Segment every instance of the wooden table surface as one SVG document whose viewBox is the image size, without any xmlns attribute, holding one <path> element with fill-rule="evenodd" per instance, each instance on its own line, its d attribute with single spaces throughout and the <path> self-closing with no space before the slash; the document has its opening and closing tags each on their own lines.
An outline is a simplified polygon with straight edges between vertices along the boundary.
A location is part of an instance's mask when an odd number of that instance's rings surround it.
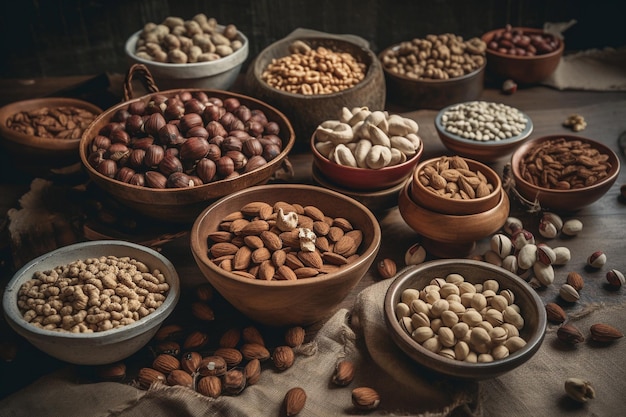
<svg viewBox="0 0 626 417">
<path fill-rule="evenodd" d="M 504 103 L 516 107 L 530 116 L 534 124 L 532 137 L 572 132 L 561 125 L 570 114 L 581 114 L 587 122 L 587 128 L 578 135 L 599 140 L 618 153 L 621 163 L 624 163 L 624 154 L 620 151 L 617 140 L 619 135 L 626 130 L 626 92 L 559 91 L 544 87 L 522 88 L 512 95 L 503 95 L 498 89 L 488 88 L 484 92 L 481 99 Z M 603 280 L 607 269 L 617 269 L 626 273 L 625 241 L 626 235 L 626 204 L 620 196 L 620 186 L 626 183 L 626 174 L 623 168 L 615 185 L 596 203 L 564 218 L 576 217 L 583 222 L 584 228 L 578 237 L 566 239 L 558 238 L 546 242 L 551 246 L 567 246 L 572 254 L 572 260 L 565 266 L 557 269 L 555 283 L 563 282 L 568 272 L 574 270 L 591 280 Z M 392 258 L 400 268 L 404 265 L 404 254 L 410 245 L 419 242 L 419 236 L 405 224 L 396 207 L 377 214 L 382 230 L 382 243 L 377 259 Z M 23 98 L 51 95 L 60 90 L 65 91 L 89 81 L 89 76 L 27 81 L 17 80 L 0 80 L 0 105 Z M 11 275 L 12 267 L 6 240 L 6 209 L 19 206 L 17 200 L 28 188 L 28 182 L 21 177 L 3 176 L 0 185 L 0 225 L 4 228 L 2 271 L 0 282 L 3 288 Z M 164 244 L 161 248 L 162 253 L 173 262 L 185 286 L 190 288 L 204 281 L 189 250 L 188 234 Z M 416 120 L 420 128 L 419 133 L 425 143 L 424 159 L 450 153 L 440 143 L 434 127 L 435 110 L 423 110 L 413 111 L 388 104 L 388 110 Z M 289 159 L 294 168 L 293 182 L 312 183 L 312 156 L 306 152 L 289 155 Z M 541 241 L 546 241 L 537 233 L 538 213 L 528 213 L 518 201 L 512 199 L 511 214 L 522 219 L 526 227 Z M 595 290 L 584 291 L 583 297 L 588 300 L 622 303 L 626 302 L 624 290 L 613 292 L 604 291 L 599 285 Z M 362 289 L 380 280 L 374 265 L 339 307 L 349 309 Z M 592 271 L 585 268 L 587 256 L 598 250 L 604 251 L 609 260 L 601 271 Z M 556 299 L 559 285 L 553 285 L 539 292 L 546 302 Z M 489 248 L 489 236 L 479 240 L 471 256 L 479 256 Z M 28 373 L 17 385 L 28 384 L 28 378 L 34 378 L 51 367 L 43 366 Z M 501 174 L 510 156 L 506 156 L 490 166 Z M 5 374 L 16 368 L 16 364 L 2 363 L 0 373 Z M 0 392 L 0 397 L 15 390 L 19 386 L 4 386 Z M 44 359 L 31 360 L 36 366 L 46 363 Z M 311 333 L 322 323 L 310 327 Z"/>
</svg>

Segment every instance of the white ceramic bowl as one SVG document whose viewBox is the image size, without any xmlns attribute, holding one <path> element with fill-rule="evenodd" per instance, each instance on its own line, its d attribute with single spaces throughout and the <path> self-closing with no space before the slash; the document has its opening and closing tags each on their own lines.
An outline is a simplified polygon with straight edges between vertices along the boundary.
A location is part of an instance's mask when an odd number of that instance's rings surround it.
<svg viewBox="0 0 626 417">
<path fill-rule="evenodd" d="M 3 297 L 4 314 L 9 325 L 19 334 L 40 350 L 56 358 L 70 363 L 82 365 L 96 365 L 112 363 L 127 358 L 147 344 L 157 331 L 162 323 L 173 311 L 178 301 L 180 293 L 179 277 L 174 267 L 168 259 L 152 249 L 132 243 L 113 240 L 104 240 L 79 243 L 60 248 L 43 255 L 31 261 L 18 270 L 6 287 Z M 44 271 L 79 260 L 108 255 L 130 257 L 145 263 L 151 270 L 158 269 L 164 274 L 169 285 L 170 289 L 163 304 L 150 314 L 131 324 L 110 330 L 91 333 L 78 333 L 60 332 L 41 329 L 25 321 L 17 305 L 18 292 L 22 284 L 32 278 L 35 272 Z"/>
<path fill-rule="evenodd" d="M 229 55 L 213 61 L 181 64 L 169 63 L 162 63 L 144 59 L 135 55 L 136 46 L 141 30 L 134 33 L 127 41 L 125 45 L 125 52 L 131 62 L 143 64 L 148 68 L 160 90 L 183 88 L 190 88 L 228 90 L 234 84 L 249 53 L 249 43 L 247 37 L 242 33 L 238 31 L 238 39 L 244 44 L 241 48 Z"/>
</svg>

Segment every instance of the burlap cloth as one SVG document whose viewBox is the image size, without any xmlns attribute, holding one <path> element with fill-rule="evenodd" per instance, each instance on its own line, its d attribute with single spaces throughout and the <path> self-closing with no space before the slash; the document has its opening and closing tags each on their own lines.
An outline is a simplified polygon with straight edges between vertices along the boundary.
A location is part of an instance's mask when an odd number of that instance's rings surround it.
<svg viewBox="0 0 626 417">
<path fill-rule="evenodd" d="M 601 346 L 587 341 L 569 350 L 557 342 L 554 325 L 549 327 L 542 347 L 530 361 L 501 377 L 480 382 L 457 382 L 430 374 L 414 365 L 392 342 L 385 327 L 382 308 L 384 295 L 391 281 L 387 280 L 370 286 L 360 293 L 352 311 L 341 309 L 323 326 L 312 342 L 306 346 L 308 354 L 299 354 L 293 367 L 281 373 L 268 368 L 264 370 L 258 384 L 248 387 L 238 396 L 222 396 L 217 399 L 204 397 L 187 388 L 158 386 L 146 391 L 127 384 L 110 382 L 86 384 L 78 383 L 71 367 L 44 377 L 0 402 L 0 416 L 20 417 L 47 416 L 81 417 L 102 416 L 144 417 L 189 416 L 280 416 L 282 399 L 286 391 L 293 386 L 303 387 L 308 395 L 306 406 L 298 416 L 345 416 L 363 414 L 351 406 L 351 389 L 358 386 L 371 386 L 381 394 L 380 408 L 368 415 L 421 416 L 607 416 L 621 415 L 626 406 L 626 341 Z M 592 323 L 599 322 L 612 323 L 623 329 L 626 306 L 617 304 L 587 306 L 572 320 L 585 334 Z M 597 392 L 597 398 L 583 406 L 573 402 L 564 394 L 563 383 L 567 377 L 578 377 L 590 380 Z M 330 380 L 336 361 L 345 356 L 358 364 L 355 379 L 349 387 L 335 387 Z"/>
</svg>

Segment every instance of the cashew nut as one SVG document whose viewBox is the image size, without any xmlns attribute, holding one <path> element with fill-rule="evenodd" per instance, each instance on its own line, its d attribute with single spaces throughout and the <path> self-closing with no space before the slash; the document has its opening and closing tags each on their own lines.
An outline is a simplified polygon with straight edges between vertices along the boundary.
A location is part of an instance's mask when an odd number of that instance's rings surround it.
<svg viewBox="0 0 626 417">
<path fill-rule="evenodd" d="M 301 250 L 307 252 L 314 252 L 316 249 L 315 245 L 316 241 L 316 237 L 315 233 L 311 230 L 307 228 L 299 228 L 298 236 Z"/>
<path fill-rule="evenodd" d="M 280 207 L 276 219 L 276 225 L 280 230 L 284 232 L 286 231 L 290 231 L 296 228 L 298 224 L 298 217 L 297 213 L 293 212 L 284 213 L 284 210 Z"/>
<path fill-rule="evenodd" d="M 319 135 L 320 140 L 329 140 L 335 144 L 344 144 L 352 141 L 354 135 L 351 126 L 345 123 L 338 122 L 335 126 L 331 127 L 325 127 L 322 123 L 316 130 L 316 135 Z"/>
<path fill-rule="evenodd" d="M 391 153 L 390 148 L 380 145 L 373 145 L 368 155 L 366 161 L 368 166 L 373 169 L 379 169 L 384 167 L 388 165 L 391 161 Z"/>
<path fill-rule="evenodd" d="M 365 125 L 369 133 L 369 137 L 373 145 L 381 145 L 385 147 L 390 148 L 391 147 L 391 143 L 389 138 L 382 129 L 370 123 L 366 122 L 365 121 Z"/>
<path fill-rule="evenodd" d="M 366 139 L 361 139 L 357 144 L 355 149 L 354 154 L 358 167 L 363 168 L 367 168 L 366 158 L 370 151 L 372 147 L 372 142 Z"/>
<path fill-rule="evenodd" d="M 357 163 L 355 158 L 350 149 L 344 144 L 338 144 L 335 148 L 330 158 L 335 162 L 339 164 L 348 166 L 357 167 Z"/>
</svg>

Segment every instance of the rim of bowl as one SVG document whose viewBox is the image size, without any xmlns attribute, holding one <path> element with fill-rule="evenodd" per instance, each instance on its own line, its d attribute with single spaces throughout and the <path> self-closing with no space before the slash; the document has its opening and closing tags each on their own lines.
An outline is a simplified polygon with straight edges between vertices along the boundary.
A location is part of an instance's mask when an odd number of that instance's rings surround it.
<svg viewBox="0 0 626 417">
<path fill-rule="evenodd" d="M 435 124 L 437 131 L 449 137 L 448 138 L 457 142 L 473 145 L 489 147 L 497 147 L 506 146 L 524 140 L 530 136 L 534 129 L 534 124 L 528 114 L 518 109 L 503 103 L 490 102 L 483 100 L 475 100 L 461 103 L 456 103 L 445 107 L 439 111 L 435 118 Z M 465 138 L 447 131 L 440 120 L 447 111 L 456 106 L 481 101 L 489 103 L 503 104 L 516 110 L 524 116 L 527 120 L 526 126 L 520 134 L 515 136 L 499 140 L 493 140 L 481 141 Z"/>
<path fill-rule="evenodd" d="M 614 151 L 602 143 L 586 137 L 563 134 L 564 135 L 556 134 L 533 138 L 525 143 L 512 154 L 511 161 L 511 168 L 515 181 L 521 182 L 528 187 L 538 191 L 559 194 L 568 194 L 572 193 L 592 190 L 604 186 L 607 182 L 616 180 L 621 168 L 620 159 Z M 600 181 L 590 186 L 580 188 L 565 190 L 540 187 L 527 181 L 520 175 L 519 168 L 519 162 L 531 147 L 535 144 L 546 141 L 560 138 L 564 138 L 569 141 L 572 140 L 578 140 L 589 143 L 594 148 L 606 154 L 615 161 L 608 175 Z"/>
<path fill-rule="evenodd" d="M 420 145 L 415 154 L 413 155 L 404 162 L 400 164 L 392 165 L 377 169 L 356 167 L 337 164 L 336 162 L 332 161 L 320 153 L 315 146 L 316 141 L 315 133 L 311 136 L 310 145 L 314 157 L 328 164 L 333 164 L 344 169 L 349 173 L 352 172 L 356 174 L 364 172 L 384 172 L 402 168 L 415 163 L 422 155 L 424 148 L 423 140 Z"/>
<path fill-rule="evenodd" d="M 159 94 L 166 95 L 176 93 L 181 91 L 195 92 L 200 91 L 209 94 L 215 93 L 248 101 L 255 103 L 258 107 L 270 109 L 282 118 L 288 128 L 288 136 L 280 153 L 266 164 L 248 172 L 243 173 L 236 177 L 218 180 L 192 187 L 178 188 L 167 188 L 159 189 L 125 183 L 103 175 L 89 164 L 87 149 L 94 137 L 87 137 L 88 128 L 80 138 L 79 150 L 80 158 L 82 164 L 91 174 L 96 176 L 103 181 L 132 189 L 140 190 L 144 192 L 149 191 L 159 193 L 171 194 L 176 193 L 193 193 L 196 191 L 218 183 L 223 184 L 230 182 L 240 181 L 242 178 L 251 176 L 258 172 L 269 168 L 270 164 L 282 161 L 292 149 L 295 143 L 295 133 L 289 119 L 278 109 L 262 101 L 252 97 L 228 91 L 209 89 L 203 89 L 191 88 L 189 89 L 174 89 L 155 92 L 120 103 L 108 109 L 96 117 L 92 123 L 95 126 L 101 119 L 112 118 L 114 114 L 118 109 L 126 107 L 131 103 L 140 100 L 144 100 L 148 97 Z"/>
<path fill-rule="evenodd" d="M 391 51 L 399 49 L 400 45 L 399 43 L 390 46 L 386 48 L 378 54 L 378 58 L 385 73 L 390 76 L 403 80 L 414 82 L 418 82 L 434 84 L 444 84 L 456 81 L 462 81 L 474 77 L 485 70 L 487 62 L 486 58 L 482 65 L 478 68 L 471 72 L 458 77 L 451 78 L 443 80 L 437 79 L 417 79 L 409 77 L 389 71 L 387 67 L 382 64 L 382 57 Z"/>
<path fill-rule="evenodd" d="M 553 35 L 560 45 L 553 51 L 546 54 L 531 56 L 521 56 L 505 54 L 486 47 L 486 53 L 502 58 L 519 60 L 524 61 L 531 61 L 543 58 L 548 58 L 563 54 L 564 49 L 564 41 L 557 36 Z M 490 41 L 496 33 L 504 30 L 504 28 L 497 28 L 499 29 L 494 29 L 485 33 L 481 36 L 481 40 L 486 43 Z M 543 29 L 526 27 L 521 27 L 512 27 L 513 30 L 520 29 L 524 32 L 530 32 L 534 34 L 541 34 L 546 33 Z"/>
<path fill-rule="evenodd" d="M 249 42 L 247 37 L 238 29 L 237 34 L 243 44 L 241 48 L 235 51 L 231 54 L 216 60 L 210 61 L 190 63 L 163 63 L 145 59 L 135 54 L 136 43 L 143 29 L 140 29 L 131 35 L 127 40 L 125 44 L 125 52 L 127 56 L 136 61 L 145 65 L 157 68 L 179 69 L 190 68 L 199 68 L 206 67 L 210 64 L 224 63 L 233 65 L 234 66 L 243 63 L 247 57 L 247 53 L 249 46 Z M 206 73 L 205 76 L 214 75 L 228 70 L 230 68 L 226 68 L 214 73 Z M 217 28 L 223 29 L 224 25 L 217 25 Z"/>
<path fill-rule="evenodd" d="M 208 207 L 198 216 L 191 228 L 191 247 L 193 255 L 197 260 L 207 266 L 215 273 L 225 278 L 230 279 L 246 285 L 262 287 L 296 287 L 316 285 L 341 278 L 341 276 L 353 270 L 355 266 L 368 262 L 367 258 L 371 255 L 376 253 L 381 243 L 382 233 L 377 218 L 366 206 L 353 198 L 338 192 L 318 186 L 302 184 L 269 184 L 250 187 L 225 196 Z M 373 238 L 371 244 L 363 250 L 358 259 L 348 266 L 322 276 L 304 279 L 268 281 L 256 279 L 245 278 L 223 269 L 211 262 L 206 254 L 200 255 L 199 240 L 207 238 L 199 236 L 199 226 L 214 208 L 252 190 L 266 190 L 278 189 L 302 189 L 329 195 L 335 198 L 348 201 L 366 215 L 373 227 Z"/>
<path fill-rule="evenodd" d="M 310 95 L 306 95 L 280 90 L 270 85 L 260 77 L 256 77 L 258 82 L 266 88 L 284 95 L 288 97 L 296 97 L 310 99 L 332 98 L 339 96 L 347 92 L 363 88 L 364 84 L 374 76 L 375 67 L 381 65 L 373 51 L 364 46 L 346 39 L 331 37 L 326 37 L 319 35 L 312 35 L 308 36 L 288 37 L 279 40 L 267 46 L 258 54 L 254 61 L 253 65 L 254 72 L 260 74 L 266 69 L 260 67 L 261 63 L 259 58 L 261 58 L 268 54 L 270 50 L 286 43 L 288 44 L 296 41 L 309 40 L 311 39 L 324 41 L 344 43 L 349 44 L 364 52 L 370 60 L 367 64 L 367 71 L 362 81 L 347 89 L 336 92 L 326 94 Z"/>
<path fill-rule="evenodd" d="M 45 97 L 32 99 L 16 101 L 0 107 L 0 133 L 5 132 L 21 140 L 17 141 L 7 135 L 0 135 L 4 138 L 13 142 L 20 143 L 26 141 L 31 142 L 36 141 L 38 145 L 51 145 L 70 144 L 74 146 L 80 142 L 81 138 L 67 139 L 41 137 L 33 135 L 29 135 L 9 128 L 6 123 L 9 118 L 20 111 L 31 110 L 45 106 L 52 106 L 59 102 L 63 105 L 73 105 L 80 108 L 94 113 L 94 122 L 104 111 L 94 104 L 84 100 L 74 98 L 58 97 Z"/>
<path fill-rule="evenodd" d="M 464 371 L 463 378 L 471 377 L 467 371 L 477 374 L 476 378 L 480 378 L 480 372 L 500 367 L 512 362 L 517 366 L 525 361 L 522 357 L 535 351 L 540 347 L 545 335 L 545 329 L 547 325 L 547 316 L 543 307 L 543 302 L 537 293 L 523 280 L 515 274 L 500 267 L 481 261 L 466 259 L 440 259 L 426 262 L 421 264 L 406 268 L 399 273 L 385 294 L 384 305 L 384 315 L 392 328 L 393 332 L 426 358 L 432 361 L 442 361 Z M 397 319 L 393 320 L 395 314 L 392 297 L 392 293 L 400 288 L 411 273 L 417 274 L 431 266 L 450 265 L 457 265 L 460 261 L 473 267 L 489 270 L 491 274 L 504 275 L 512 281 L 516 282 L 519 287 L 525 288 L 528 295 L 534 303 L 537 310 L 537 331 L 529 337 L 524 347 L 503 359 L 485 363 L 471 363 L 443 357 L 433 352 L 429 351 L 414 340 L 401 328 Z M 510 285 L 504 287 L 510 289 Z"/>
<path fill-rule="evenodd" d="M 496 184 L 494 184 L 494 190 L 486 196 L 467 200 L 451 200 L 446 197 L 444 201 L 450 202 L 452 204 L 477 204 L 487 200 L 493 198 L 496 193 L 500 193 L 502 190 L 502 181 L 497 172 L 482 162 L 469 158 L 458 156 L 467 162 L 468 161 L 479 166 L 482 173 L 483 172 L 490 172 L 496 180 Z M 428 190 L 422 184 L 417 178 L 423 167 L 442 158 L 440 157 L 436 157 L 421 162 L 417 165 L 412 176 L 413 178 L 411 186 L 417 185 L 422 190 L 430 195 L 434 198 L 443 200 L 445 198 Z M 416 201 L 414 203 L 419 205 Z M 499 199 L 497 205 L 500 202 Z"/>
<path fill-rule="evenodd" d="M 30 261 L 18 270 L 7 285 L 3 298 L 4 313 L 10 322 L 30 333 L 40 336 L 69 340 L 79 340 L 97 339 L 103 343 L 112 339 L 125 340 L 136 336 L 133 330 L 139 329 L 154 321 L 163 321 L 175 307 L 180 297 L 180 281 L 179 276 L 171 261 L 158 252 L 148 247 L 130 242 L 119 240 L 96 240 L 77 243 L 59 248 L 42 255 Z M 164 264 L 167 268 L 170 289 L 162 305 L 153 312 L 137 321 L 119 328 L 90 333 L 79 333 L 59 332 L 42 329 L 31 325 L 24 320 L 16 304 L 16 300 L 20 286 L 19 281 L 25 282 L 32 277 L 23 275 L 29 271 L 39 271 L 36 267 L 41 261 L 51 258 L 60 253 L 66 253 L 83 248 L 102 245 L 115 246 L 137 249 Z M 19 315 L 14 318 L 9 312 Z M 148 264 L 149 261 L 140 261 Z"/>
</svg>

